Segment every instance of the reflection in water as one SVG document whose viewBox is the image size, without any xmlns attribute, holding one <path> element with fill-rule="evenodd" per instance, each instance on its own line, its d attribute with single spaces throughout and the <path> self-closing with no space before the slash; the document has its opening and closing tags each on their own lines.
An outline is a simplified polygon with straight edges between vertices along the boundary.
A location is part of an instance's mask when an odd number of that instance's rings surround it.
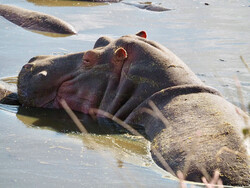
<svg viewBox="0 0 250 188">
<path fill-rule="evenodd" d="M 0 104 L 0 109 L 14 113 L 16 113 L 17 118 L 30 128 L 30 127 L 43 129 L 50 130 L 62 133 L 67 133 L 68 136 L 73 137 L 79 139 L 83 142 L 84 147 L 90 150 L 95 150 L 102 153 L 102 152 L 107 150 L 111 152 L 115 157 L 117 161 L 117 167 L 122 169 L 123 165 L 123 160 L 128 161 L 146 166 L 152 163 L 148 150 L 148 142 L 143 139 L 142 137 L 134 136 L 127 134 L 120 134 L 125 132 L 110 122 L 108 125 L 100 125 L 94 120 L 90 116 L 79 113 L 75 113 L 80 120 L 90 134 L 81 134 L 77 126 L 73 122 L 64 110 L 49 109 L 35 108 L 17 106 L 5 105 Z"/>
<path fill-rule="evenodd" d="M 152 162 L 149 156 L 148 147 L 148 143 L 145 139 L 127 134 L 126 130 L 125 130 L 110 120 L 105 119 L 101 119 L 99 122 L 88 115 L 83 114 L 81 113 L 75 112 L 77 116 L 86 129 L 90 134 L 80 134 L 80 130 L 78 128 L 63 109 L 50 109 L 38 108 L 26 107 L 10 105 L 0 104 L 0 109 L 6 111 L 16 114 L 17 118 L 30 128 L 37 128 L 54 131 L 62 133 L 66 133 L 69 137 L 73 137 L 78 139 L 82 141 L 85 148 L 89 150 L 94 150 L 98 152 L 102 156 L 104 151 L 108 151 L 114 156 L 116 160 L 116 164 L 118 168 L 124 168 L 124 161 L 142 165 L 145 166 L 151 165 Z M 3 83 L 16 85 L 17 79 L 16 77 L 10 77 L 1 79 Z M 50 148 L 59 148 L 63 149 L 67 148 L 63 146 L 53 146 Z M 108 161 L 108 159 L 103 159 Z"/>
<path fill-rule="evenodd" d="M 16 126 L 5 121 L 1 130 L 1 142 L 4 147 L 1 152 L 1 160 L 6 162 L 0 165 L 2 170 L 0 171 L 3 176 L 0 179 L 4 181 L 5 188 L 12 184 L 12 178 L 18 179 L 14 184 L 21 184 L 21 187 L 28 187 L 22 185 L 38 185 L 41 181 L 48 186 L 61 184 L 76 187 L 99 187 L 100 184 L 111 185 L 106 187 L 114 187 L 115 184 L 122 188 L 128 186 L 120 186 L 125 184 L 136 185 L 146 185 L 158 182 L 162 185 L 169 181 L 160 176 L 156 167 L 152 161 L 148 151 L 148 143 L 139 137 L 132 136 L 127 134 L 104 135 L 92 134 L 77 134 L 73 133 L 61 134 L 55 134 L 54 131 L 48 131 L 48 127 L 54 128 L 54 123 L 58 125 L 62 122 L 66 127 L 67 116 L 62 112 L 50 110 L 48 114 L 46 109 L 39 111 L 39 109 L 23 108 L 16 109 L 23 115 L 17 114 L 18 119 L 22 122 Z M 32 110 L 35 117 L 30 116 Z M 2 143 L 2 138 L 8 139 Z M 51 120 L 56 117 L 58 116 L 56 121 Z M 9 169 L 9 172 L 4 171 L 3 169 Z M 33 129 L 39 125 L 39 129 Z M 35 114 L 39 112 L 41 116 Z M 28 116 L 24 115 L 26 111 Z M 23 124 L 28 125 L 26 128 Z M 93 181 L 94 178 L 97 182 Z"/>
<path fill-rule="evenodd" d="M 122 153 L 128 153 L 142 155 L 148 155 L 147 148 L 147 142 L 141 138 L 139 137 L 133 136 L 126 134 L 122 135 L 116 134 L 118 135 L 106 135 L 86 134 L 82 135 L 78 134 L 77 137 L 81 139 L 86 147 L 89 149 L 94 150 L 98 150 L 100 151 L 107 150 L 107 148 L 112 149 L 112 151 L 115 151 L 116 155 L 118 155 Z M 123 165 L 118 162 L 117 166 L 122 167 L 122 166 Z M 76 137 L 77 136 L 75 134 L 74 137 Z"/>
<path fill-rule="evenodd" d="M 54 130 L 58 132 L 67 133 L 73 132 L 78 133 L 80 133 L 80 131 L 76 125 L 73 122 L 64 110 L 37 108 L 27 107 L 23 107 L 19 106 L 17 114 L 17 118 L 21 120 L 24 124 L 32 126 L 36 126 L 42 128 L 50 129 Z M 84 114 L 79 113 L 75 113 L 85 127 L 89 133 L 102 134 L 108 134 L 115 133 L 115 130 L 112 125 L 104 127 L 100 126 L 99 125 L 98 123 L 89 116 Z"/>
<path fill-rule="evenodd" d="M 34 5 L 43 6 L 68 6 L 83 7 L 98 6 L 103 5 L 107 5 L 107 3 L 103 3 L 89 2 L 83 1 L 71 0 L 73 1 L 69 0 L 41 0 L 43 1 L 39 0 L 28 0 L 27 1 L 36 4 Z"/>
<path fill-rule="evenodd" d="M 91 151 L 100 154 L 98 160 L 106 161 L 109 168 L 113 169 L 114 173 L 121 169 L 126 173 L 126 177 L 130 177 L 130 171 L 128 171 L 128 164 L 134 164 L 146 167 L 152 165 L 152 161 L 148 151 L 149 143 L 141 137 L 134 136 L 127 134 L 122 134 L 127 132 L 117 125 L 106 119 L 101 120 L 102 125 L 98 124 L 96 120 L 87 115 L 80 113 L 75 113 L 90 134 L 81 134 L 78 128 L 63 109 L 50 109 L 26 107 L 9 105 L 0 104 L 0 109 L 16 114 L 16 117 L 29 128 L 37 128 L 46 130 L 50 130 L 62 133 L 67 136 L 81 141 L 83 146 L 82 147 L 81 156 L 85 156 Z M 74 156 L 77 156 L 78 152 L 72 149 L 73 145 L 68 145 L 63 142 L 63 144 L 51 144 L 48 150 L 52 153 L 56 152 L 67 153 L 67 152 L 74 153 Z M 16 85 L 17 77 L 7 78 L 1 79 L 2 82 Z M 57 162 L 46 161 L 44 158 L 41 164 L 52 165 L 57 164 L 59 159 L 52 159 Z M 27 150 L 34 152 L 35 149 L 37 153 L 42 149 L 39 145 L 37 150 L 32 147 Z M 40 158 L 40 154 L 33 154 L 32 156 Z M 46 147 L 47 139 L 42 146 L 42 147 Z M 22 141 L 24 146 L 27 141 L 25 139 Z M 68 165 L 61 162 L 60 163 L 61 166 Z M 18 139 L 23 138 L 18 135 Z M 35 168 L 40 167 L 37 164 Z M 71 162 L 72 166 L 75 163 Z"/>
<path fill-rule="evenodd" d="M 41 108 L 25 107 L 19 106 L 17 114 L 17 118 L 21 120 L 24 124 L 32 126 L 36 126 L 42 128 L 50 129 L 54 130 L 58 132 L 67 133 L 80 133 L 79 129 L 68 115 L 63 109 L 51 109 Z M 75 112 L 76 115 L 81 122 L 84 126 L 88 133 L 103 135 L 109 134 L 121 134 L 130 133 L 122 127 L 111 120 L 104 118 L 98 118 L 98 121 L 90 116 L 79 112 Z M 144 128 L 138 125 L 134 125 L 133 128 L 140 132 L 143 135 L 145 135 Z"/>
<path fill-rule="evenodd" d="M 58 33 L 46 32 L 35 30 L 33 30 L 25 29 L 34 33 L 40 34 L 45 36 L 57 38 L 58 37 L 66 37 L 74 35 L 75 34 L 62 34 Z"/>
<path fill-rule="evenodd" d="M 81 139 L 88 149 L 94 149 L 103 150 L 103 148 L 112 148 L 112 150 L 118 150 L 115 152 L 125 152 L 143 155 L 147 155 L 147 144 L 144 139 L 130 135 L 120 133 L 124 133 L 126 131 L 111 122 L 105 125 L 99 125 L 96 120 L 92 119 L 89 115 L 79 113 L 75 113 L 85 127 L 88 132 L 93 134 L 79 134 L 80 132 L 77 126 L 73 122 L 64 110 L 35 108 L 25 107 L 19 107 L 17 113 L 17 118 L 22 121 L 25 125 L 38 128 L 47 129 L 63 133 L 68 133 L 73 136 Z M 107 120 L 104 121 L 107 122 Z"/>
</svg>

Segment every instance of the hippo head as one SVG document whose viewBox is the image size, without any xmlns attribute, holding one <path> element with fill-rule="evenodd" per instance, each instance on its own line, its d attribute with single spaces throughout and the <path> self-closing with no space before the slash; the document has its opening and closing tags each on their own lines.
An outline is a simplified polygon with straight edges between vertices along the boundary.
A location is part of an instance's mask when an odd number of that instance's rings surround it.
<svg viewBox="0 0 250 188">
<path fill-rule="evenodd" d="M 32 58 L 27 64 L 23 66 L 18 78 L 18 93 L 20 102 L 26 106 L 50 108 L 61 108 L 61 99 L 65 100 L 71 109 L 85 113 L 89 113 L 91 109 L 95 108 L 104 110 L 115 115 L 124 120 L 131 112 L 134 109 L 147 98 L 156 92 L 168 87 L 186 84 L 202 84 L 183 62 L 179 59 L 168 49 L 157 43 L 146 39 L 146 33 L 142 31 L 134 35 L 127 35 L 115 40 L 107 37 L 102 37 L 97 40 L 93 49 L 85 52 L 78 53 L 61 56 L 40 56 Z"/>
</svg>

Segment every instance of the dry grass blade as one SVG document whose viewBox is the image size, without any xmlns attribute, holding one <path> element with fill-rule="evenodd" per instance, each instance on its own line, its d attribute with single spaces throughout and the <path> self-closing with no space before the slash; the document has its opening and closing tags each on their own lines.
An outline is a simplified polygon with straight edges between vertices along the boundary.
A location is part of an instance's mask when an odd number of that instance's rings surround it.
<svg viewBox="0 0 250 188">
<path fill-rule="evenodd" d="M 216 155 L 216 159 L 217 161 L 220 160 L 219 157 L 224 151 L 226 151 L 234 154 L 242 157 L 246 157 L 250 158 L 250 156 L 240 152 L 232 150 L 225 146 L 221 148 L 220 149 L 217 153 Z"/>
<path fill-rule="evenodd" d="M 183 188 L 187 188 L 187 185 L 184 183 L 185 179 L 185 178 L 182 172 L 181 171 L 177 171 L 177 176 L 180 182 L 180 187 Z"/>
<path fill-rule="evenodd" d="M 241 55 L 240 58 L 243 63 L 250 73 L 250 68 L 246 62 L 245 61 L 243 57 Z"/>
<path fill-rule="evenodd" d="M 185 176 L 188 172 L 192 161 L 195 162 L 195 159 L 193 157 L 199 146 L 198 139 L 202 134 L 199 130 L 196 134 L 197 134 L 196 139 L 195 138 L 192 142 L 192 147 L 191 149 L 187 154 L 184 167 L 183 171 L 183 175 L 185 179 Z M 211 179 L 210 175 L 209 174 L 206 169 L 207 168 L 204 168 L 202 164 L 198 163 L 195 163 L 195 164 L 202 174 L 206 179 L 206 180 L 210 181 Z"/>
<path fill-rule="evenodd" d="M 66 101 L 62 99 L 60 102 L 62 106 L 67 113 L 73 121 L 77 126 L 82 133 L 86 133 L 86 134 L 88 133 L 86 129 L 82 123 L 80 121 L 75 114 L 70 108 L 66 102 Z M 131 186 L 129 185 L 131 184 L 124 179 L 122 174 L 117 170 L 113 167 L 113 164 L 111 164 L 109 159 L 105 159 L 107 158 L 102 154 L 104 153 L 99 152 L 102 157 L 103 155 L 103 158 L 106 162 L 110 164 L 110 168 L 114 168 L 114 171 L 116 171 L 124 181 L 124 183 L 129 183 L 127 185 L 127 186 Z M 91 145 L 97 148 L 100 147 L 95 141 L 93 138 L 89 137 L 88 138 L 89 140 Z M 130 175 L 130 179 L 133 179 L 132 175 L 131 177 Z M 137 184 L 139 185 L 138 181 Z M 128 177 L 128 172 L 127 175 Z M 136 181 L 135 178 L 134 180 Z"/>
<path fill-rule="evenodd" d="M 206 186 L 206 188 L 216 188 L 214 187 L 219 188 L 223 188 L 224 186 L 223 187 L 223 183 L 222 181 L 219 177 L 220 174 L 218 170 L 215 170 L 214 175 L 210 182 L 207 181 L 205 177 L 202 177 L 202 180 L 203 182 Z"/>
<path fill-rule="evenodd" d="M 120 125 L 127 130 L 132 134 L 138 136 L 142 136 L 139 132 L 134 129 L 129 125 L 123 121 L 111 114 L 105 111 L 98 109 L 92 109 L 93 111 L 94 112 L 99 115 L 103 116 L 114 121 L 115 122 Z"/>
<path fill-rule="evenodd" d="M 169 165 L 167 163 L 161 154 L 153 147 L 151 147 L 151 152 L 155 153 L 154 154 L 163 166 L 165 169 L 166 170 L 173 175 L 176 176 L 176 175 Z"/>
<path fill-rule="evenodd" d="M 165 127 L 170 129 L 169 132 L 171 132 L 173 127 L 167 126 L 170 125 L 171 125 L 168 121 L 164 116 L 162 113 L 155 104 L 151 101 L 149 101 L 149 105 L 152 109 L 147 108 L 143 108 L 142 107 L 141 112 L 149 113 L 148 114 L 156 118 L 158 118 L 162 121 L 165 126 Z"/>
<path fill-rule="evenodd" d="M 153 111 L 159 119 L 163 122 L 166 127 L 167 127 L 168 123 L 169 124 L 167 120 L 162 113 L 154 103 L 153 101 L 149 101 L 149 105 L 152 109 Z"/>
<path fill-rule="evenodd" d="M 247 110 L 244 104 L 244 102 L 242 90 L 241 85 L 238 78 L 236 76 L 235 78 L 235 83 L 237 90 L 238 97 L 240 101 L 241 107 L 241 109 L 245 112 L 247 112 Z"/>
<path fill-rule="evenodd" d="M 185 174 L 187 174 L 189 168 L 192 160 L 193 153 L 194 153 L 198 143 L 194 141 L 192 149 L 187 155 L 185 165 L 183 170 L 183 174 L 181 171 L 177 171 L 176 177 L 177 176 L 179 179 L 181 188 L 185 188 L 187 187 L 185 183 L 184 184 L 185 177 L 186 179 Z M 152 101 L 149 101 L 149 106 L 153 109 L 143 108 L 142 111 L 149 114 L 156 118 L 158 118 L 163 122 L 167 129 L 167 124 L 169 129 L 174 127 L 169 127 L 170 125 L 165 117 L 158 108 Z M 197 166 L 200 170 L 204 177 L 203 178 L 204 181 L 203 182 L 205 183 L 207 188 L 212 188 L 213 186 L 214 185 L 207 184 L 206 185 L 205 180 L 206 182 L 211 180 L 211 183 L 213 183 L 218 179 L 219 184 L 216 185 L 222 185 L 223 188 L 223 185 L 221 179 L 219 179 L 219 175 L 217 178 L 217 173 L 215 173 L 216 176 L 212 178 L 210 176 L 205 168 L 201 166 Z M 171 168 L 166 162 L 162 156 L 157 150 L 153 148 L 152 150 L 158 159 L 160 159 L 165 162 L 164 163 L 163 165 L 166 170 L 172 174 L 175 175 L 175 174 Z"/>
<path fill-rule="evenodd" d="M 126 129 L 134 135 L 144 137 L 141 134 L 129 125 L 123 121 L 111 114 L 102 110 L 98 109 L 94 109 L 94 111 L 95 113 L 103 116 L 107 118 L 111 119 L 115 122 L 120 125 L 124 128 Z M 176 176 L 174 172 L 164 159 L 162 155 L 152 146 L 151 145 L 151 150 L 155 155 L 160 162 L 167 171 L 173 175 Z"/>
<path fill-rule="evenodd" d="M 211 176 L 209 174 L 206 169 L 202 166 L 201 165 L 198 165 L 196 164 L 198 168 L 199 169 L 204 177 L 203 178 L 205 178 L 206 180 L 208 180 L 208 181 L 212 179 Z M 203 182 L 203 183 L 205 183 Z M 202 180 L 203 181 L 203 180 Z"/>
<path fill-rule="evenodd" d="M 120 125 L 134 135 L 142 137 L 146 140 L 141 134 L 129 125 L 120 119 L 109 113 L 105 111 L 98 109 L 92 109 L 90 110 L 94 113 L 91 115 L 95 114 L 106 117 L 107 118 L 112 120 L 116 123 Z M 182 172 L 178 171 L 176 175 L 173 170 L 171 168 L 167 163 L 163 157 L 157 150 L 156 148 L 151 145 L 151 151 L 156 157 L 167 171 L 173 175 L 178 177 L 180 182 L 180 186 L 181 188 L 185 188 L 187 187 L 185 183 L 184 182 L 185 178 Z M 74 113 L 69 107 L 65 101 L 66 100 L 62 100 L 60 101 L 62 106 L 74 122 L 78 127 L 82 133 L 87 133 L 87 131 L 80 121 Z M 211 178 L 209 176 L 205 169 L 203 169 L 203 175 L 205 175 L 206 176 L 202 178 L 203 184 L 204 182 L 207 188 L 212 188 L 215 186 L 211 184 L 214 184 L 219 185 L 219 188 L 223 188 L 223 185 L 221 179 L 220 180 L 217 171 L 209 184 L 207 180 Z M 166 119 L 163 115 L 152 101 L 150 101 L 149 104 L 150 106 L 153 110 L 145 108 L 142 110 L 162 120 L 164 124 L 168 121 Z M 217 155 L 219 155 L 225 150 L 230 151 L 232 151 L 227 148 L 222 148 L 218 153 Z M 186 165 L 186 169 L 188 165 Z M 239 154 L 239 152 L 236 153 Z M 112 164 L 111 167 L 112 169 Z"/>
<path fill-rule="evenodd" d="M 72 110 L 70 109 L 65 100 L 62 99 L 60 102 L 62 106 L 64 109 L 74 122 L 82 133 L 88 133 L 84 126 L 83 125 Z"/>
<path fill-rule="evenodd" d="M 166 128 L 167 128 L 167 124 L 168 126 L 169 124 L 167 120 L 156 105 L 155 105 L 153 101 L 149 101 L 149 105 L 152 109 L 153 110 L 146 108 L 142 108 L 142 110 L 141 111 L 149 114 L 153 116 L 154 117 L 158 118 L 162 121 Z M 161 163 L 166 170 L 173 175 L 176 176 L 176 175 L 169 165 L 167 163 L 160 153 L 159 153 L 152 145 L 151 150 Z M 171 127 L 170 127 L 168 128 L 173 128 Z"/>
</svg>

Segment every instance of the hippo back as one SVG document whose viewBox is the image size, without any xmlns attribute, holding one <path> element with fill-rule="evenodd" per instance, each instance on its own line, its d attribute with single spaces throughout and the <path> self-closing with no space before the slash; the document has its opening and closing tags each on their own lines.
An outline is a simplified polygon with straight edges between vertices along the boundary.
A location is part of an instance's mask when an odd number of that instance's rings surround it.
<svg viewBox="0 0 250 188">
<path fill-rule="evenodd" d="M 183 172 L 187 180 L 196 181 L 201 181 L 201 177 L 207 174 L 212 175 L 217 168 L 220 172 L 220 175 L 225 185 L 250 185 L 250 162 L 247 154 L 246 147 L 243 142 L 241 128 L 245 126 L 248 120 L 248 116 L 242 111 L 227 101 L 214 90 L 210 88 L 197 86 L 186 86 L 169 88 L 156 93 L 137 109 L 134 115 L 128 118 L 127 123 L 144 124 L 148 136 L 152 143 L 152 148 L 156 149 L 175 173 L 179 171 Z M 154 103 L 165 118 L 160 120 L 160 115 L 156 112 L 152 110 L 151 116 L 142 109 L 153 107 L 149 103 L 150 100 Z M 152 151 L 152 155 L 157 164 L 164 168 L 162 163 Z"/>
</svg>

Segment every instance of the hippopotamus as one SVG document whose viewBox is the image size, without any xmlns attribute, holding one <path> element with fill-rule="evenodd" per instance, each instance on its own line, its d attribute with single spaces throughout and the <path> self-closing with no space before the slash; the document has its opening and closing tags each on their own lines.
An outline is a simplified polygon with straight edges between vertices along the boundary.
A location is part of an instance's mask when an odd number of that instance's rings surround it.
<svg viewBox="0 0 250 188">
<path fill-rule="evenodd" d="M 0 4 L 0 16 L 1 16 L 13 23 L 24 28 L 29 30 L 36 31 L 54 33 L 71 35 L 76 34 L 75 30 L 71 25 L 64 21 L 60 19 L 50 15 L 39 12 L 33 11 L 18 7 L 10 5 L 6 5 Z"/>
<path fill-rule="evenodd" d="M 72 26 L 68 23 L 56 17 L 50 15 L 35 11 L 28 10 L 23 8 L 17 7 L 16 6 L 0 4 L 0 16 L 1 16 L 13 23 L 19 26 L 28 30 L 49 36 L 60 37 L 65 37 L 65 36 L 77 34 L 73 26 Z M 155 5 L 151 3 L 138 3 L 140 4 L 128 3 L 124 2 L 124 4 L 135 6 L 141 9 L 144 9 L 154 11 L 159 11 L 157 12 L 172 10 L 163 7 L 159 5 Z M 90 2 L 97 2 L 101 3 L 106 2 L 119 2 L 122 0 L 96 0 Z M 58 35 L 52 35 L 54 34 L 60 34 Z"/>
<path fill-rule="evenodd" d="M 97 119 L 104 116 L 95 109 L 111 113 L 114 118 L 118 118 L 128 124 L 143 126 L 145 130 L 145 138 L 151 142 L 151 151 L 152 157 L 157 164 L 174 175 L 180 170 L 187 180 L 200 182 L 203 176 L 208 178 L 213 175 L 214 171 L 219 170 L 223 185 L 250 185 L 250 162 L 241 130 L 249 121 L 248 115 L 225 99 L 217 90 L 204 84 L 191 70 L 187 65 L 172 52 L 161 44 L 148 39 L 145 30 L 133 35 L 128 35 L 115 39 L 107 37 L 101 37 L 95 42 L 93 50 L 65 55 L 36 56 L 30 59 L 28 63 L 23 66 L 18 76 L 18 100 L 24 106 L 61 109 L 63 99 L 72 110 L 88 114 L 95 114 Z"/>
</svg>

